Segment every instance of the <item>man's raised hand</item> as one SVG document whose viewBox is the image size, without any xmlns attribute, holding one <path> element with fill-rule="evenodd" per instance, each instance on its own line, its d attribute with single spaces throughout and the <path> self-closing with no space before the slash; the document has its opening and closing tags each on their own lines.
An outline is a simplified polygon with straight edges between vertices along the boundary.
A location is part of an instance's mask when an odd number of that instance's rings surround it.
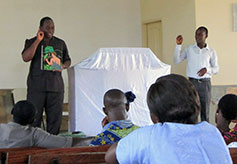
<svg viewBox="0 0 237 164">
<path fill-rule="evenodd" d="M 182 35 L 178 35 L 176 39 L 176 41 L 177 45 L 181 45 L 183 41 L 183 39 Z"/>
<path fill-rule="evenodd" d="M 44 37 L 44 32 L 40 30 L 37 32 L 37 40 L 41 41 Z"/>
</svg>

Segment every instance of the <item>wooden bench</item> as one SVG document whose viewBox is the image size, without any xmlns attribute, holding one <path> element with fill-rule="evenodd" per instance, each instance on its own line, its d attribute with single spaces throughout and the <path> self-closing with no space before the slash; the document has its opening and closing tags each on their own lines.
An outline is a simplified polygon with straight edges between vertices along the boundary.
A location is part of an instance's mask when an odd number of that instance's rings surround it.
<svg viewBox="0 0 237 164">
<path fill-rule="evenodd" d="M 59 164 L 57 163 L 64 164 L 90 164 L 94 163 L 105 164 L 105 153 L 107 152 L 82 152 L 80 153 L 75 153 L 57 154 L 45 153 L 41 154 L 29 155 L 28 164 Z"/>
<path fill-rule="evenodd" d="M 54 164 L 61 163 L 59 164 L 66 163 L 80 163 L 85 163 L 83 164 L 90 163 L 105 163 L 104 158 L 105 154 L 109 147 L 110 146 L 97 146 L 93 147 L 89 147 L 67 148 L 46 149 L 42 148 L 18 148 L 4 149 L 0 149 L 1 159 L 1 164 L 6 164 L 4 163 L 13 164 L 22 164 L 20 163 L 25 164 L 27 163 L 32 164 L 40 164 L 49 163 Z M 232 160 L 233 160 L 233 164 L 237 163 L 237 148 L 229 148 L 230 152 Z"/>
<path fill-rule="evenodd" d="M 35 147 L 29 148 L 30 147 L 25 147 L 23 148 L 8 148 L 0 149 L 0 163 L 3 164 L 8 163 L 9 155 L 10 154 L 13 152 L 14 153 L 26 153 L 30 151 L 41 150 L 46 148 Z"/>
<path fill-rule="evenodd" d="M 45 156 L 53 156 L 57 157 L 58 155 L 61 159 L 62 157 L 59 155 L 66 154 L 73 156 L 76 156 L 73 154 L 87 153 L 93 155 L 85 155 L 81 154 L 80 156 L 84 158 L 86 158 L 85 156 L 90 156 L 90 158 L 88 157 L 89 160 L 93 156 L 98 156 L 98 160 L 103 158 L 103 162 L 104 160 L 104 156 L 106 151 L 108 150 L 109 146 L 97 146 L 91 147 L 93 146 L 89 147 L 85 147 L 69 148 L 57 148 L 53 149 L 33 148 L 18 148 L 14 150 L 15 149 L 2 149 L 2 151 L 0 150 L 1 155 L 2 153 L 1 160 L 2 164 L 6 163 L 11 164 L 19 163 L 23 164 L 28 163 L 28 159 L 30 159 L 30 161 L 34 160 L 37 156 L 38 155 L 42 154 Z M 44 160 L 44 157 L 43 160 L 41 155 L 41 157 L 41 164 Z M 95 154 L 97 153 L 98 155 Z"/>
<path fill-rule="evenodd" d="M 229 151 L 230 149 L 230 154 L 233 161 L 233 164 L 237 164 L 237 148 L 230 148 Z"/>
</svg>

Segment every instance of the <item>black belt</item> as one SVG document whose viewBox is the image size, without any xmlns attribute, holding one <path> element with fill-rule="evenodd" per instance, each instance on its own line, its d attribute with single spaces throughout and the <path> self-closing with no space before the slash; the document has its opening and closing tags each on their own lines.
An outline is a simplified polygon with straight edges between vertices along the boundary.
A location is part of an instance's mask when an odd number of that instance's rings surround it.
<svg viewBox="0 0 237 164">
<path fill-rule="evenodd" d="M 190 82 L 191 81 L 204 82 L 210 81 L 210 78 L 205 78 L 199 79 L 191 78 L 189 77 Z"/>
</svg>

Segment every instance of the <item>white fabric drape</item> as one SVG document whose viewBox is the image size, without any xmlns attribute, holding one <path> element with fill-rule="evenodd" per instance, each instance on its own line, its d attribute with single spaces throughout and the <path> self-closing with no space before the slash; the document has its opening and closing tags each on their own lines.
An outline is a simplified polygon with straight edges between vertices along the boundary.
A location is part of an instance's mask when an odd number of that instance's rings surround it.
<svg viewBox="0 0 237 164">
<path fill-rule="evenodd" d="M 82 131 L 88 135 L 97 135 L 102 129 L 101 122 L 105 115 L 104 114 L 102 109 L 103 105 L 103 94 L 110 89 L 115 88 L 122 90 L 124 92 L 131 91 L 137 96 L 134 102 L 130 104 L 130 109 L 128 113 L 129 117 L 135 125 L 142 126 L 152 124 L 146 102 L 146 94 L 151 84 L 159 77 L 170 73 L 171 65 L 164 64 L 154 55 L 150 49 L 146 48 L 101 48 L 87 59 L 78 64 L 68 69 L 69 85 L 69 121 L 70 131 Z"/>
</svg>

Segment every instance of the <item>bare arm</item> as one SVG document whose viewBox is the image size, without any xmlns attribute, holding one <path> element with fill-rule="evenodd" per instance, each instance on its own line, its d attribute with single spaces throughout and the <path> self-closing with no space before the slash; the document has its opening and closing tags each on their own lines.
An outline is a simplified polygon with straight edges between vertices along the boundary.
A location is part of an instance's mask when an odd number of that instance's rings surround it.
<svg viewBox="0 0 237 164">
<path fill-rule="evenodd" d="M 28 62 L 32 60 L 34 56 L 36 50 L 39 44 L 44 37 L 44 33 L 43 32 L 39 30 L 37 33 L 37 39 L 33 42 L 31 46 L 22 53 L 22 57 L 23 61 Z"/>
<path fill-rule="evenodd" d="M 116 153 L 117 143 L 116 143 L 112 145 L 107 152 L 105 156 L 105 160 L 107 164 L 119 164 L 116 157 Z"/>
<path fill-rule="evenodd" d="M 48 65 L 52 65 L 52 60 L 48 61 L 48 59 L 46 59 L 46 61 Z"/>
</svg>

